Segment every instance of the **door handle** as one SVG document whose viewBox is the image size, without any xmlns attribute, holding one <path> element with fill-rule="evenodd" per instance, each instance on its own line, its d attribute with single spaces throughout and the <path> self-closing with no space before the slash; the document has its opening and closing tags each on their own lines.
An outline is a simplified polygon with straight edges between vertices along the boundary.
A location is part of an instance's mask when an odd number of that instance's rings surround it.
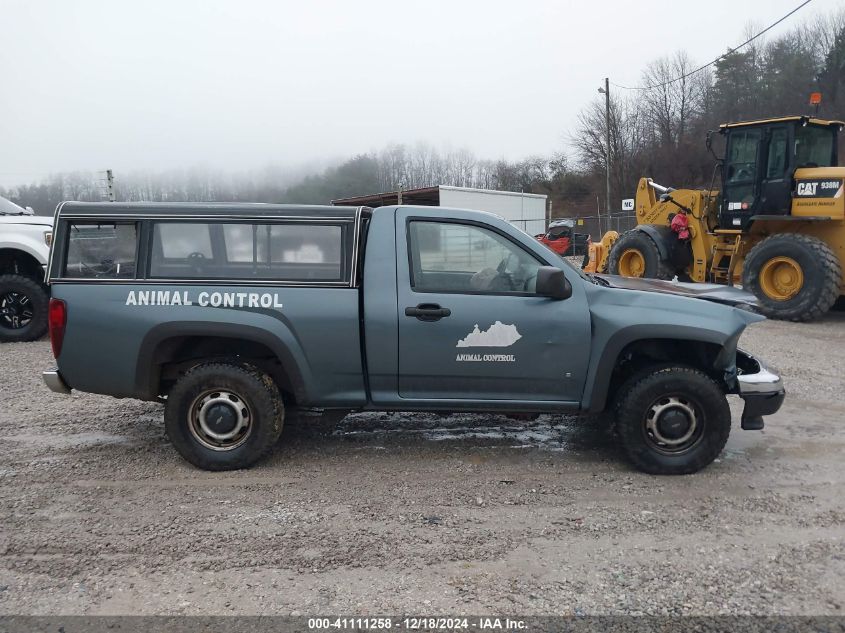
<svg viewBox="0 0 845 633">
<path fill-rule="evenodd" d="M 436 321 L 451 315 L 451 310 L 447 308 L 441 308 L 439 304 L 424 303 L 414 307 L 405 307 L 405 315 L 409 317 L 414 317 L 422 321 Z"/>
</svg>

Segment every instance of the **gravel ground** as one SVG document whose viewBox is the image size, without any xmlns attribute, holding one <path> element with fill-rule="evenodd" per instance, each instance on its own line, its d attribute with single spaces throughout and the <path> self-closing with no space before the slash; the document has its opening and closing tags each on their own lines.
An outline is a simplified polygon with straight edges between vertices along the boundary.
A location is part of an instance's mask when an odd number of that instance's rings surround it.
<svg viewBox="0 0 845 633">
<path fill-rule="evenodd" d="M 743 337 L 743 347 L 770 360 L 785 376 L 789 395 L 782 411 L 768 419 L 765 432 L 734 432 L 721 459 L 698 475 L 654 478 L 631 470 L 608 435 L 587 422 L 548 415 L 528 424 L 497 416 L 351 415 L 333 430 L 300 423 L 288 425 L 273 458 L 248 471 L 214 474 L 197 470 L 183 462 L 165 440 L 160 405 L 81 394 L 55 396 L 40 384 L 40 370 L 52 364 L 47 342 L 0 345 L 4 458 L 0 464 L 0 614 L 313 614 L 317 613 L 676 614 L 842 614 L 845 609 L 845 474 L 843 470 L 845 317 L 841 312 L 811 325 L 769 322 L 753 325 Z"/>
</svg>

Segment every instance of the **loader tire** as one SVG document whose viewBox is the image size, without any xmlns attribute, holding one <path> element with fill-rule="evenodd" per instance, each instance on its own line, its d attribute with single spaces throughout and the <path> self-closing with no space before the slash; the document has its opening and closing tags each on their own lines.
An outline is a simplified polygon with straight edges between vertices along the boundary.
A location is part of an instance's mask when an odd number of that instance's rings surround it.
<svg viewBox="0 0 845 633">
<path fill-rule="evenodd" d="M 770 236 L 753 247 L 744 261 L 742 278 L 743 286 L 757 297 L 759 311 L 769 318 L 796 321 L 811 321 L 819 318 L 829 311 L 839 297 L 842 274 L 841 263 L 831 248 L 823 241 L 815 237 L 801 234 L 784 233 Z"/>
<path fill-rule="evenodd" d="M 671 280 L 674 276 L 674 271 L 669 263 L 661 258 L 657 245 L 649 235 L 642 231 L 634 229 L 626 232 L 614 242 L 608 259 L 608 270 L 610 274 L 628 277 L 635 277 Z"/>
</svg>

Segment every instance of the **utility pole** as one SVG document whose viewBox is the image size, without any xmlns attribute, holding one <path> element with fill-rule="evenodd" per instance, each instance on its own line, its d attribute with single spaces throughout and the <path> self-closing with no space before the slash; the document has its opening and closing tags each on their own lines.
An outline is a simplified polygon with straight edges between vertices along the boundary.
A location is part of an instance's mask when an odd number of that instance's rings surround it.
<svg viewBox="0 0 845 633">
<path fill-rule="evenodd" d="M 606 136 L 606 210 L 609 217 L 611 211 L 611 141 L 610 118 L 610 105 L 609 78 L 605 78 L 605 83 L 604 88 L 599 88 L 597 92 L 605 94 L 605 114 Z"/>
<path fill-rule="evenodd" d="M 597 214 L 598 228 L 599 238 L 603 235 L 601 223 L 600 199 L 599 193 L 596 196 L 596 204 Z"/>
</svg>

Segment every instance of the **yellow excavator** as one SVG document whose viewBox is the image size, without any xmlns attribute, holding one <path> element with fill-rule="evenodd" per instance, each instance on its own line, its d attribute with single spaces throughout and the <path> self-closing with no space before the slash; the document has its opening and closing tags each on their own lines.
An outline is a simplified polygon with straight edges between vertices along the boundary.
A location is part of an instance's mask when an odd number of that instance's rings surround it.
<svg viewBox="0 0 845 633">
<path fill-rule="evenodd" d="M 845 122 L 826 120 L 805 116 L 785 117 L 720 125 L 719 133 L 726 137 L 726 152 L 715 167 L 722 181 L 720 190 L 672 189 L 643 178 L 639 181 L 635 201 L 637 227 L 620 235 L 611 231 L 591 247 L 584 270 L 639 277 L 741 285 L 757 297 L 759 311 L 772 318 L 806 322 L 824 315 L 845 292 L 845 167 L 838 167 L 837 134 L 845 128 Z M 707 145 L 712 153 L 712 133 L 707 134 Z"/>
</svg>

